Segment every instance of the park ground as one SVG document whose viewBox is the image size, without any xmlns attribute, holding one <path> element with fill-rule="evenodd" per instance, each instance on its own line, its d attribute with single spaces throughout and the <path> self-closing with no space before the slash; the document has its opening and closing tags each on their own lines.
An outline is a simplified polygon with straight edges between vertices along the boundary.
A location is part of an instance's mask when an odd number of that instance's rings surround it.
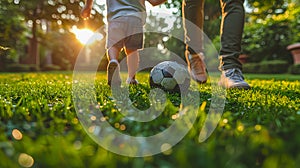
<svg viewBox="0 0 300 168">
<path fill-rule="evenodd" d="M 213 133 L 205 142 L 199 143 L 198 136 L 211 103 L 211 87 L 210 83 L 199 86 L 197 90 L 200 94 L 201 108 L 199 108 L 198 116 L 192 128 L 180 142 L 169 150 L 153 156 L 132 158 L 122 156 L 109 152 L 97 144 L 87 135 L 78 119 L 72 98 L 72 72 L 55 72 L 51 73 L 0 73 L 0 167 L 150 167 L 221 167 L 240 168 L 255 167 L 290 168 L 300 166 L 300 130 L 300 75 L 246 74 L 246 80 L 253 87 L 249 90 L 227 90 L 224 112 L 220 121 Z M 167 128 L 172 120 L 172 116 L 177 112 L 180 105 L 180 99 L 178 94 L 167 94 L 169 100 L 163 113 L 156 120 L 146 123 L 129 122 L 122 120 L 122 116 L 115 107 L 115 103 L 111 98 L 111 92 L 106 83 L 106 77 L 104 73 L 98 73 L 95 85 L 99 107 L 113 127 L 123 133 L 130 134 L 153 135 Z M 138 108 L 149 108 L 149 102 L 146 96 L 150 89 L 148 82 L 148 73 L 140 73 L 137 77 L 142 84 L 129 88 L 130 97 Z"/>
</svg>

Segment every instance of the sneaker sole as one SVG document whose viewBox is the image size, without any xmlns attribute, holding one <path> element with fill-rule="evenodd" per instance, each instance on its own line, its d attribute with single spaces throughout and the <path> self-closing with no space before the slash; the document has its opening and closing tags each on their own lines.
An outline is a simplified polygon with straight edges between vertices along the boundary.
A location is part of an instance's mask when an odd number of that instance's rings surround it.
<svg viewBox="0 0 300 168">
<path fill-rule="evenodd" d="M 194 74 L 190 69 L 189 71 L 190 75 L 193 80 L 200 84 L 205 84 L 207 81 L 207 75 L 202 75 L 204 76 L 200 78 L 204 78 L 201 80 L 196 78 L 196 76 L 200 76 L 198 75 L 194 75 Z"/>
<path fill-rule="evenodd" d="M 115 85 L 121 85 L 121 80 L 119 74 L 117 78 L 118 79 L 113 80 L 113 76 L 115 72 L 118 67 L 118 63 L 114 62 L 110 62 L 112 63 L 109 63 L 107 70 L 108 80 L 108 85 L 111 86 L 112 84 Z M 116 73 L 115 75 L 117 75 Z M 115 77 L 116 79 L 116 76 Z"/>
<path fill-rule="evenodd" d="M 232 86 L 227 89 L 235 89 L 244 90 L 248 90 L 252 87 L 248 86 Z"/>
<path fill-rule="evenodd" d="M 252 88 L 250 86 L 245 84 L 246 85 L 237 85 L 239 84 L 230 86 L 223 84 L 225 83 L 219 82 L 218 85 L 224 87 L 222 88 L 231 89 L 242 89 L 240 90 L 244 89 L 242 90 L 248 90 Z"/>
</svg>

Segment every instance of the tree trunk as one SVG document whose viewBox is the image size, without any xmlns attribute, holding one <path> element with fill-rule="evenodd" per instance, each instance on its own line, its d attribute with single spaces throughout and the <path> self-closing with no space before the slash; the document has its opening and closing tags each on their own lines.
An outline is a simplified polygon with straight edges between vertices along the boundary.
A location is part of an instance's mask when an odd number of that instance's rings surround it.
<svg viewBox="0 0 300 168">
<path fill-rule="evenodd" d="M 35 64 L 37 69 L 41 68 L 40 67 L 40 60 L 38 50 L 38 41 L 36 33 L 37 35 L 37 25 L 35 21 L 33 21 L 32 30 L 32 38 L 30 40 L 29 55 L 29 59 L 28 63 L 31 64 Z"/>
</svg>

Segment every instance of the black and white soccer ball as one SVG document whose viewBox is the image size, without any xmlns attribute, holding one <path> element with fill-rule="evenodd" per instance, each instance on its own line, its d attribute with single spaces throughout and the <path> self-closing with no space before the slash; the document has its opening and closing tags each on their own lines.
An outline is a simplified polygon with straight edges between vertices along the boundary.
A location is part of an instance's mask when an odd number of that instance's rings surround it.
<svg viewBox="0 0 300 168">
<path fill-rule="evenodd" d="M 171 92 L 186 92 L 188 89 L 190 85 L 190 76 L 186 67 L 185 66 L 174 61 L 165 61 L 160 63 L 153 67 L 150 73 L 150 86 L 153 88 L 158 88 Z"/>
</svg>

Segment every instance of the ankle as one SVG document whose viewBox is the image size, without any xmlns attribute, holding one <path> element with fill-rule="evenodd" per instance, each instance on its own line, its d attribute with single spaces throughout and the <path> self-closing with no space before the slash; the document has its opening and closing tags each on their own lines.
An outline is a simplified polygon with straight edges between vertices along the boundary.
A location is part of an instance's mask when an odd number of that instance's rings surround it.
<svg viewBox="0 0 300 168">
<path fill-rule="evenodd" d="M 111 59 L 110 58 L 109 63 L 115 63 L 119 64 L 118 60 L 116 59 Z"/>
<path fill-rule="evenodd" d="M 127 79 L 135 79 L 135 74 L 133 75 L 128 75 Z"/>
<path fill-rule="evenodd" d="M 138 84 L 139 82 L 134 78 L 130 78 L 128 77 L 126 81 L 127 84 Z"/>
</svg>

